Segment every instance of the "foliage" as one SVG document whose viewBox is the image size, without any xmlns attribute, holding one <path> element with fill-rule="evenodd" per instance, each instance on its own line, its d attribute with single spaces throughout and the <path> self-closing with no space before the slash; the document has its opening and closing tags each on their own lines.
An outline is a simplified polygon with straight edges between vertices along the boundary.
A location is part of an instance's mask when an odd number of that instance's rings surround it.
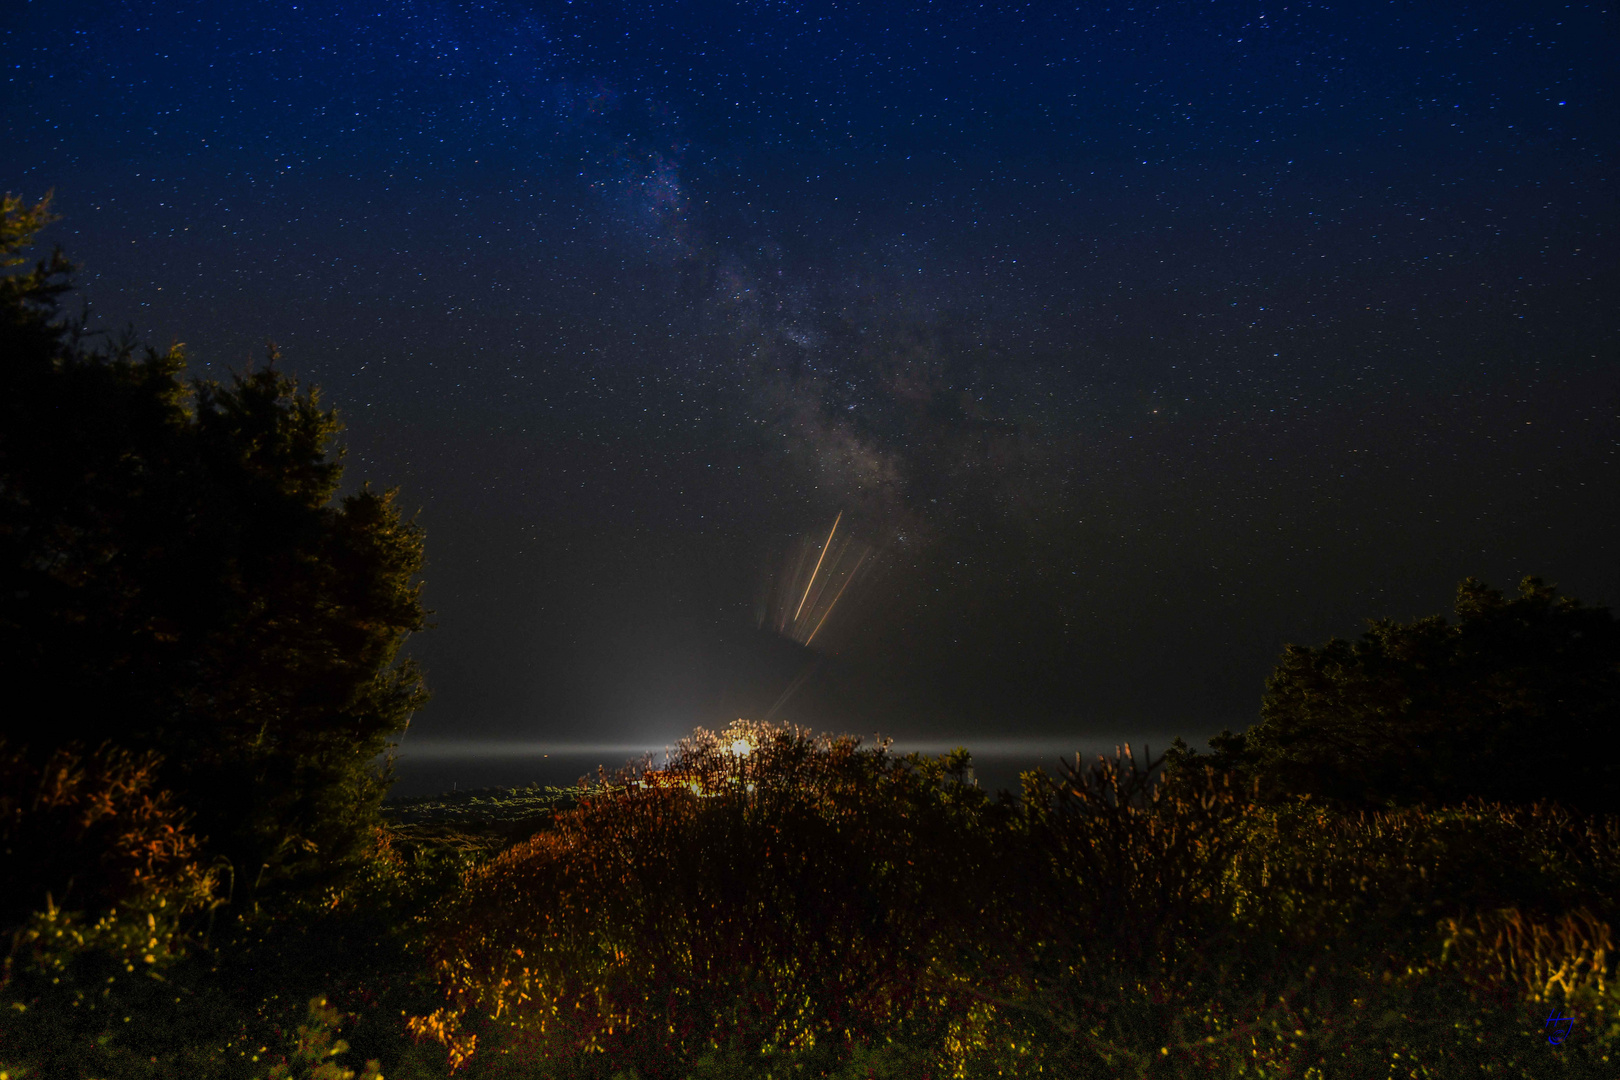
<svg viewBox="0 0 1620 1080">
<path fill-rule="evenodd" d="M 459 845 L 399 844 L 395 829 L 379 827 L 364 865 L 339 885 L 239 923 L 213 958 L 207 981 L 221 989 L 235 1012 L 287 1031 L 310 997 L 323 997 L 356 1017 L 345 1035 L 357 1055 L 378 1059 L 388 1076 L 443 1075 L 445 1055 L 434 1047 L 413 1047 L 405 1037 L 404 1016 L 430 1009 L 437 990 L 421 952 L 427 947 L 427 913 L 454 893 L 464 872 L 487 856 L 483 850 Z"/>
<path fill-rule="evenodd" d="M 1458 586 L 1455 624 L 1437 615 L 1407 623 L 1375 619 L 1358 643 L 1335 639 L 1318 648 L 1289 645 L 1268 683 L 1260 723 L 1239 737 L 1226 733 L 1215 764 L 1232 764 L 1278 793 L 1312 794 L 1356 805 L 1451 803 L 1470 797 L 1516 802 L 1555 800 L 1611 812 L 1620 808 L 1620 625 L 1606 608 L 1585 607 L 1534 577 L 1525 578 L 1513 600 L 1471 578 Z"/>
<path fill-rule="evenodd" d="M 120 907 L 143 912 L 164 905 L 177 915 L 207 907 L 214 901 L 216 874 L 199 863 L 199 844 L 169 792 L 155 790 L 160 758 L 152 752 L 137 754 L 107 744 L 88 754 L 73 746 L 60 747 L 38 767 L 0 741 L 0 856 L 7 871 L 0 879 L 0 926 L 9 931 L 23 924 L 31 913 L 59 905 L 99 911 Z"/>
<path fill-rule="evenodd" d="M 1039 1016 L 1052 1030 L 1055 1054 L 1075 1071 L 1096 1066 L 1142 1071 L 1166 1045 L 1180 1048 L 1194 1041 L 1195 1032 L 1183 1030 L 1231 973 L 1220 966 L 1233 938 L 1223 880 L 1238 847 L 1239 823 L 1250 801 L 1229 775 L 1179 776 L 1173 784 L 1156 782 L 1154 760 L 1140 767 L 1129 748 L 1086 769 L 1078 759 L 1053 778 L 1039 771 L 1025 775 L 1023 809 L 1045 872 L 1041 875 L 1045 896 L 1022 907 L 1035 916 L 1040 935 L 1025 951 L 1028 973 L 1022 998 L 1007 1002 Z"/>
<path fill-rule="evenodd" d="M 264 912 L 199 949 L 168 915 L 40 913 L 31 920 L 11 963 L 6 1000 L 43 1005 L 0 1017 L 0 1058 L 43 1077 L 232 1078 L 356 1071 L 368 1060 L 395 1079 L 447 1075 L 451 1050 L 470 1075 L 601 1078 L 974 1077 L 1608 1077 L 1620 1037 L 1613 927 L 1620 895 L 1620 819 L 1549 805 L 1469 804 L 1351 812 L 1307 801 L 1263 802 L 1214 769 L 1160 783 L 1128 755 L 1027 777 L 1022 801 L 993 800 L 966 781 L 966 755 L 927 762 L 791 729 L 745 726 L 688 740 L 665 769 L 606 776 L 501 855 L 485 847 L 377 832 L 360 872 L 324 893 Z M 1554 1007 L 1579 1020 L 1567 1045 L 1549 1047 L 1543 1020 Z M 334 1053 L 337 1019 L 309 1014 L 311 997 L 341 1011 L 346 1054 Z M 479 795 L 497 818 L 536 797 Z M 412 1046 L 401 1013 L 427 1038 Z"/>
<path fill-rule="evenodd" d="M 212 909 L 217 902 L 215 872 L 198 862 L 198 844 L 168 792 L 155 789 L 159 758 L 105 745 L 88 754 L 73 746 L 59 748 L 39 767 L 19 753 L 0 746 L 0 840 L 8 873 L 1 879 L 11 947 L 0 970 L 0 1053 L 42 1078 L 145 1074 L 156 1051 L 172 1058 L 173 1023 L 151 1024 L 150 1017 L 172 1015 L 187 992 L 171 981 L 187 950 L 186 916 Z"/>
<path fill-rule="evenodd" d="M 382 832 L 360 871 L 326 894 L 217 927 L 211 944 L 187 929 L 176 911 L 162 906 L 147 914 L 118 908 L 97 919 L 55 909 L 35 915 L 17 936 L 0 991 L 0 1059 L 43 1080 L 80 1080 L 85 1076 L 155 1080 L 248 1080 L 265 1076 L 337 1076 L 370 1059 L 398 1080 L 445 1075 L 445 1055 L 431 1046 L 414 1046 L 406 1037 L 402 1015 L 429 1006 L 432 987 L 415 955 L 423 911 L 453 888 L 465 861 L 452 853 L 400 857 Z M 343 1047 L 334 1041 L 341 1020 Z"/>
<path fill-rule="evenodd" d="M 73 268 L 58 248 L 48 260 L 41 260 L 31 271 L 0 275 L 0 309 L 8 313 L 8 318 L 0 319 L 0 355 L 51 348 L 60 331 L 53 323 L 59 297 L 69 289 L 68 277 Z M 8 192 L 0 196 L 0 269 L 22 265 L 26 260 L 20 253 L 32 245 L 35 236 L 57 218 L 50 211 L 51 194 L 30 207 L 19 197 Z"/>
<path fill-rule="evenodd" d="M 266 1080 L 354 1080 L 356 1071 L 344 1068 L 333 1059 L 349 1050 L 348 1043 L 334 1035 L 344 1016 L 318 996 L 309 1000 L 309 1022 L 299 1025 L 290 1061 L 271 1067 Z M 377 1060 L 367 1061 L 359 1080 L 383 1080 Z"/>
<path fill-rule="evenodd" d="M 151 1057 L 161 1054 L 192 1070 L 202 1059 L 196 1044 L 217 1039 L 215 1032 L 185 1031 L 185 1021 L 174 1014 L 188 1010 L 185 989 L 178 989 L 169 978 L 184 956 L 184 939 L 177 926 L 177 913 L 161 903 L 144 914 L 117 908 L 93 918 L 51 907 L 36 914 L 14 934 L 0 987 L 0 1053 L 45 1080 L 68 1077 L 163 1075 L 149 1068 Z"/>
<path fill-rule="evenodd" d="M 424 625 L 415 578 L 422 565 L 421 530 L 401 516 L 390 494 L 364 489 L 337 499 L 341 471 L 336 414 L 271 365 L 234 376 L 227 384 L 181 377 L 185 361 L 178 344 L 163 352 L 125 340 L 92 349 L 90 336 L 58 315 L 71 267 L 60 256 L 0 282 L 0 596 L 0 671 L 9 691 L 0 733 L 38 764 L 69 740 L 162 752 L 161 782 L 190 813 L 209 854 L 229 860 L 231 895 L 239 908 L 282 882 L 316 890 L 358 865 L 386 785 L 371 764 L 426 696 L 417 670 L 395 659 L 406 636 Z M 10 265 L 49 216 L 45 202 L 29 208 L 7 195 L 0 227 L 0 253 Z"/>
<path fill-rule="evenodd" d="M 1315 1060 L 1358 1076 L 1382 1072 L 1398 1061 L 1422 1075 L 1467 1075 L 1484 1060 L 1505 1075 L 1563 1075 L 1549 1070 L 1546 1043 L 1528 1023 L 1544 999 L 1510 992 L 1477 961 L 1475 944 L 1458 931 L 1483 915 L 1488 923 L 1512 911 L 1517 918 L 1559 920 L 1620 884 L 1615 819 L 1583 819 L 1557 807 L 1512 807 L 1490 804 L 1348 813 L 1306 803 L 1254 807 L 1242 823 L 1241 840 L 1226 880 L 1235 930 L 1250 968 L 1247 987 L 1287 1006 L 1295 1020 L 1288 1061 Z M 1582 1004 L 1588 1041 L 1558 1063 L 1594 1066 L 1617 1048 L 1612 1034 L 1605 1034 L 1596 998 Z M 1558 963 L 1578 962 L 1579 943 L 1564 940 L 1575 952 L 1561 953 Z"/>
<path fill-rule="evenodd" d="M 643 1077 L 676 1076 L 708 1053 L 758 1060 L 811 1053 L 834 1064 L 856 1043 L 870 1043 L 893 1031 L 929 1031 L 950 1020 L 949 991 L 924 991 L 923 975 L 947 925 L 959 925 L 984 889 L 965 870 L 982 864 L 983 833 L 971 825 L 993 812 L 982 792 L 964 782 L 965 760 L 931 769 L 848 739 L 816 739 L 799 729 L 740 723 L 720 735 L 701 731 L 680 745 L 667 768 L 605 778 L 548 830 L 474 870 L 441 921 L 434 952 L 447 1003 L 413 1022 L 414 1029 L 445 1041 L 457 1062 L 501 1056 L 533 1066 L 576 1058 L 602 1077 L 630 1067 Z"/>
<path fill-rule="evenodd" d="M 538 824 L 547 820 L 556 812 L 572 809 L 578 798 L 577 788 L 568 787 L 530 786 L 518 788 L 467 789 L 433 795 L 389 799 L 385 806 L 385 814 L 390 821 L 402 825 L 429 824 L 461 825 L 479 827 L 495 823 L 522 825 Z"/>
<path fill-rule="evenodd" d="M 405 852 L 451 847 L 467 853 L 498 851 L 550 827 L 556 815 L 575 807 L 578 797 L 577 789 L 531 785 L 523 788 L 456 791 L 434 795 L 390 800 L 382 807 L 393 843 Z"/>
<path fill-rule="evenodd" d="M 1164 782 L 1128 755 L 1027 776 L 1021 802 L 995 802 L 961 781 L 964 757 L 926 763 L 796 731 L 755 726 L 699 735 L 664 771 L 618 776 L 581 793 L 579 807 L 527 843 L 471 870 L 427 941 L 445 997 L 412 1023 L 475 1074 L 561 1077 L 1018 1076 L 1112 1077 L 1417 1076 L 1600 1076 L 1620 1046 L 1620 1007 L 1610 929 L 1620 888 L 1620 820 L 1555 806 L 1487 804 L 1349 812 L 1308 802 L 1260 802 L 1228 772 L 1180 770 Z M 1553 1049 L 1542 1022 L 1549 1007 L 1578 1014 L 1580 1038 Z"/>
</svg>

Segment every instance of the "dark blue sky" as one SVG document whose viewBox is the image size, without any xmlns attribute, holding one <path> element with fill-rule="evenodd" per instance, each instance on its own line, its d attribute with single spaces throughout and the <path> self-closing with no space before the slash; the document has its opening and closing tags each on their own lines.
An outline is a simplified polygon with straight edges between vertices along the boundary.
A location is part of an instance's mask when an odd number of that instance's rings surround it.
<svg viewBox="0 0 1620 1080">
<path fill-rule="evenodd" d="M 770 705 L 808 656 L 757 634 L 756 596 L 792 538 L 840 526 L 879 553 L 819 641 L 831 655 L 783 714 L 828 727 L 919 736 L 1207 732 L 1249 722 L 1280 644 L 1357 632 L 1363 616 L 1432 614 L 1469 573 L 1505 588 L 1534 571 L 1590 602 L 1620 604 L 1620 340 L 1617 333 L 1617 20 L 1612 4 L 1478 3 L 873 4 L 695 3 L 32 3 L 0 13 L 4 187 L 32 198 L 56 189 L 55 239 L 79 262 L 93 323 L 185 343 L 199 371 L 219 375 L 278 343 L 286 368 L 318 384 L 348 422 L 350 477 L 399 486 L 428 530 L 434 630 L 415 644 L 438 694 L 412 735 L 657 740 Z"/>
</svg>

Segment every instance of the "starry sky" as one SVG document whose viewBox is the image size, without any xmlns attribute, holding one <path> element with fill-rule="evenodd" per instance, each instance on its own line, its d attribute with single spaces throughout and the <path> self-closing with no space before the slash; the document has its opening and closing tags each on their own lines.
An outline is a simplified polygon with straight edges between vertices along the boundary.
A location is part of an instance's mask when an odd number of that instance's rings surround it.
<svg viewBox="0 0 1620 1080">
<path fill-rule="evenodd" d="M 54 239 L 76 260 L 92 324 L 185 344 L 197 372 L 218 378 L 278 346 L 284 369 L 318 385 L 346 422 L 348 480 L 396 486 L 427 531 L 433 629 L 413 643 L 437 696 L 414 720 L 411 738 L 661 743 L 742 714 L 919 739 L 1088 738 L 1247 726 L 1282 644 L 1358 633 L 1365 617 L 1440 613 L 1464 575 L 1507 587 L 1536 572 L 1590 603 L 1620 604 L 1620 274 L 1614 153 L 1620 133 L 1620 26 L 1612 3 L 1190 0 L 1171 3 L 590 2 L 17 0 L 0 11 L 0 186 L 30 198 L 56 191 Z M 841 552 L 865 557 L 810 646 L 773 631 L 834 521 Z"/>
</svg>

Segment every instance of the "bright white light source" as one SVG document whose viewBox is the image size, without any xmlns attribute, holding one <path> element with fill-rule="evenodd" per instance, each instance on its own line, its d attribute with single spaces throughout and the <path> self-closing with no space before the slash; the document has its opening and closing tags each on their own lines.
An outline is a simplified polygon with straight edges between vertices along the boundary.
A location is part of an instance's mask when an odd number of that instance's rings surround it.
<svg viewBox="0 0 1620 1080">
<path fill-rule="evenodd" d="M 745 740 L 739 739 L 732 742 L 730 749 L 733 754 L 739 756 L 745 756 L 750 753 L 751 749 L 749 743 Z"/>
</svg>

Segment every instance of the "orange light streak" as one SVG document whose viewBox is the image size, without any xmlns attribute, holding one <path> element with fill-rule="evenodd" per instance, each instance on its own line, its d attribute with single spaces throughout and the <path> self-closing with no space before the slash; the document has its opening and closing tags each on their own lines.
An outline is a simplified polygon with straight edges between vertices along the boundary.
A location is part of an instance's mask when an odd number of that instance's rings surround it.
<svg viewBox="0 0 1620 1080">
<path fill-rule="evenodd" d="M 822 627 L 846 589 L 851 584 L 871 549 L 864 549 L 854 567 L 849 573 L 844 583 L 827 608 L 821 619 L 804 643 L 808 647 L 811 642 Z"/>
<path fill-rule="evenodd" d="M 793 617 L 796 622 L 808 597 L 811 587 L 814 583 L 817 574 L 841 519 L 841 511 L 840 511 L 818 558 L 815 568 Z"/>
<path fill-rule="evenodd" d="M 817 617 L 816 613 L 822 609 L 821 604 L 827 589 L 833 587 L 832 579 L 837 576 L 844 557 L 847 553 L 852 542 L 852 538 L 847 537 L 839 543 L 839 550 L 831 552 L 832 562 L 823 564 L 829 575 L 825 578 L 820 578 L 811 591 L 812 600 L 806 605 L 810 610 L 804 615 L 802 620 L 795 619 L 795 631 L 802 632 L 804 624 L 814 621 Z"/>
</svg>

